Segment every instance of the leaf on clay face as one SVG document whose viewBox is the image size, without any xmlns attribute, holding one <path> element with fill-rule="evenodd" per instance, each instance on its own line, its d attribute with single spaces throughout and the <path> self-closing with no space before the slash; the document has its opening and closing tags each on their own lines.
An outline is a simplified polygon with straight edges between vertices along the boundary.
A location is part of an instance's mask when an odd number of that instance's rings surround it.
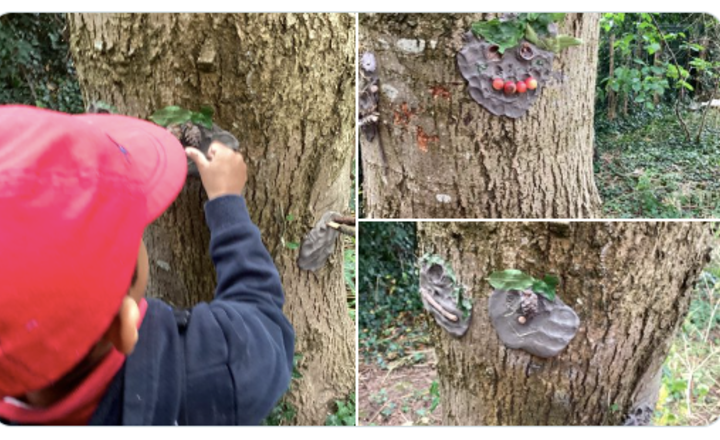
<svg viewBox="0 0 720 440">
<path fill-rule="evenodd" d="M 548 286 L 555 288 L 559 283 L 559 279 L 558 277 L 554 275 L 550 275 L 546 274 L 543 280 Z"/>
<path fill-rule="evenodd" d="M 531 288 L 533 292 L 544 297 L 550 301 L 554 301 L 556 294 L 555 287 L 549 285 L 545 282 L 540 280 L 535 280 Z"/>
<path fill-rule="evenodd" d="M 197 125 L 201 125 L 205 127 L 206 128 L 211 129 L 213 124 L 212 119 L 211 117 L 205 114 L 193 112 L 191 116 L 191 121 Z"/>
<path fill-rule="evenodd" d="M 153 113 L 149 119 L 160 126 L 167 127 L 168 125 L 181 124 L 191 120 L 192 112 L 186 109 L 184 109 L 178 106 L 168 106 Z"/>
<path fill-rule="evenodd" d="M 508 270 L 494 272 L 489 276 L 488 281 L 493 288 L 504 290 L 523 290 L 533 285 L 535 279 L 531 276 L 519 270 L 511 269 L 506 269 Z"/>
<path fill-rule="evenodd" d="M 483 38 L 489 42 L 498 45 L 498 51 L 502 54 L 507 49 L 518 45 L 520 40 L 525 35 L 525 24 L 520 21 L 508 21 L 502 22 L 496 18 L 490 21 L 473 23 L 472 28 L 473 33 Z"/>
<path fill-rule="evenodd" d="M 527 24 L 526 29 L 525 35 L 525 39 L 529 42 L 536 45 L 539 43 L 539 39 L 537 34 L 530 24 Z"/>
</svg>

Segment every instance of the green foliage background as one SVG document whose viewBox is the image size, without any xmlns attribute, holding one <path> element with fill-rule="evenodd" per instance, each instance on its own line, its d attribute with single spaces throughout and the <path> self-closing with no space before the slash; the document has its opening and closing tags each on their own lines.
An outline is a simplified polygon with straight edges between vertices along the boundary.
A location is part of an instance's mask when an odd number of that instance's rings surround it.
<svg viewBox="0 0 720 440">
<path fill-rule="evenodd" d="M 67 24 L 64 14 L 9 14 L 0 16 L 0 103 L 22 103 L 72 113 L 80 113 L 84 111 L 84 105 L 69 49 Z"/>
</svg>

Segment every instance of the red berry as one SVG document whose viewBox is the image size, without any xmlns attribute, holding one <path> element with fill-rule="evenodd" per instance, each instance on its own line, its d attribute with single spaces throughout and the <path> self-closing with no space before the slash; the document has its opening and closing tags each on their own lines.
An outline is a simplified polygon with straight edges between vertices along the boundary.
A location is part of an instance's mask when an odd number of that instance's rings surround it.
<svg viewBox="0 0 720 440">
<path fill-rule="evenodd" d="M 506 81 L 504 85 L 504 93 L 507 95 L 511 95 L 515 93 L 516 91 L 516 86 L 515 82 L 511 81 Z"/>
<path fill-rule="evenodd" d="M 534 78 L 530 77 L 525 80 L 525 83 L 527 87 L 527 89 L 531 90 L 535 90 L 537 87 L 537 82 Z"/>
<path fill-rule="evenodd" d="M 502 90 L 504 86 L 504 81 L 500 78 L 496 78 L 493 80 L 492 87 L 496 90 Z"/>
<path fill-rule="evenodd" d="M 517 93 L 524 93 L 526 92 L 528 87 L 527 87 L 526 83 L 522 81 L 518 81 L 516 84 Z"/>
</svg>

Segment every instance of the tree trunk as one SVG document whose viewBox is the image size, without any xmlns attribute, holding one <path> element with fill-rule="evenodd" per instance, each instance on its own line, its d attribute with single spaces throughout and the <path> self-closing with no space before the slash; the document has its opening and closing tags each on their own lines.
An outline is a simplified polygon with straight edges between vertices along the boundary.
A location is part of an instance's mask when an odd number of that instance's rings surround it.
<svg viewBox="0 0 720 440">
<path fill-rule="evenodd" d="M 616 117 L 617 97 L 615 91 L 608 87 L 608 120 L 613 121 Z M 610 33 L 609 38 L 609 71 L 608 76 L 611 80 L 614 76 L 614 74 L 615 48 L 614 50 L 615 37 L 614 33 Z"/>
<path fill-rule="evenodd" d="M 661 63 L 661 56 L 662 50 L 658 49 L 653 56 L 653 66 L 660 67 Z M 654 92 L 653 97 L 653 103 L 656 107 L 660 102 L 661 95 L 657 92 Z M 663 76 L 662 74 L 657 74 L 658 81 L 662 80 Z"/>
<path fill-rule="evenodd" d="M 371 143 L 361 136 L 364 193 L 367 216 L 377 218 L 584 218 L 597 215 L 600 202 L 593 175 L 593 120 L 599 27 L 597 14 L 568 14 L 560 31 L 583 39 L 584 44 L 564 50 L 555 60 L 554 69 L 563 73 L 564 79 L 548 84 L 526 115 L 518 119 L 494 116 L 471 99 L 466 82 L 457 68 L 456 55 L 463 45 L 462 35 L 469 31 L 473 22 L 489 18 L 491 14 L 362 14 L 360 21 L 360 50 L 376 53 L 380 89 L 380 133 Z M 386 169 L 377 141 L 382 143 L 387 161 Z"/>
<path fill-rule="evenodd" d="M 354 139 L 354 66 L 355 62 L 354 17 L 347 14 L 70 14 L 73 53 L 86 102 L 100 100 L 115 105 L 121 113 L 146 118 L 156 110 L 172 104 L 198 111 L 204 104 L 214 107 L 214 122 L 236 135 L 248 166 L 249 177 L 245 195 L 250 215 L 262 232 L 264 242 L 275 260 L 286 294 L 285 312 L 297 332 L 296 352 L 303 355 L 298 366 L 303 377 L 293 383 L 286 399 L 297 409 L 297 424 L 323 424 L 334 399 L 341 399 L 354 390 L 354 326 L 347 313 L 340 242 L 326 266 L 315 274 L 296 268 L 297 251 L 284 246 L 282 242 L 298 242 L 327 211 L 344 212 L 348 206 Z M 212 299 L 216 280 L 208 250 L 209 236 L 203 213 L 204 192 L 198 178 L 190 177 L 176 203 L 144 233 L 152 264 L 149 294 L 183 307 Z"/>
<path fill-rule="evenodd" d="M 422 252 L 434 252 L 448 261 L 461 281 L 472 293 L 474 305 L 469 330 L 460 338 L 451 336 L 435 324 L 433 329 L 445 425 L 618 425 L 624 422 L 631 411 L 642 407 L 654 409 L 659 387 L 659 375 L 677 329 L 687 314 L 694 284 L 709 256 L 710 226 L 705 223 L 564 223 L 423 223 L 419 225 L 419 244 Z M 509 268 L 520 269 L 539 279 L 548 274 L 559 275 L 558 297 L 577 312 L 581 322 L 577 335 L 558 356 L 546 359 L 531 355 L 522 350 L 506 348 L 499 340 L 488 316 L 488 297 L 492 289 L 486 280 L 491 272 Z"/>
</svg>

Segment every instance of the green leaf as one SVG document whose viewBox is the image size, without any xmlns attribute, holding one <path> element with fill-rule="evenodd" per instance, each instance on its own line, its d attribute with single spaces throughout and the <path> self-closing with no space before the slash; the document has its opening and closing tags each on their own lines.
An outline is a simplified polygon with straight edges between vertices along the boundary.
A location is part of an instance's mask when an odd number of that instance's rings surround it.
<svg viewBox="0 0 720 440">
<path fill-rule="evenodd" d="M 531 25 L 528 23 L 526 26 L 525 39 L 531 43 L 537 45 L 539 42 L 539 38 L 537 34 Z"/>
<path fill-rule="evenodd" d="M 202 113 L 192 112 L 191 116 L 191 120 L 194 124 L 203 126 L 206 128 L 211 129 L 213 124 L 211 117 L 207 115 Z"/>
<path fill-rule="evenodd" d="M 169 106 L 155 112 L 149 119 L 159 125 L 165 127 L 176 124 L 182 124 L 192 119 L 192 112 L 178 106 Z"/>
<path fill-rule="evenodd" d="M 483 38 L 489 42 L 498 45 L 500 54 L 509 48 L 517 46 L 520 40 L 525 34 L 526 27 L 524 23 L 520 21 L 506 21 L 502 22 L 496 18 L 492 20 L 483 22 L 477 22 L 472 24 L 472 30 L 474 34 Z"/>
<path fill-rule="evenodd" d="M 539 280 L 535 280 L 531 287 L 532 291 L 539 295 L 541 295 L 550 301 L 554 301 L 556 295 L 556 291 L 554 286 L 549 286 L 546 282 Z"/>
<path fill-rule="evenodd" d="M 293 250 L 298 249 L 299 247 L 299 243 L 293 242 L 287 242 L 286 245 L 287 248 Z"/>
<path fill-rule="evenodd" d="M 571 36 L 565 35 L 559 35 L 557 38 L 557 42 L 558 52 L 568 47 L 580 45 L 584 42 L 582 40 Z"/>
<path fill-rule="evenodd" d="M 559 279 L 557 276 L 553 275 L 546 274 L 543 279 L 543 280 L 546 284 L 554 289 L 559 283 Z"/>
<path fill-rule="evenodd" d="M 105 110 L 111 113 L 112 114 L 117 114 L 118 112 L 117 108 L 114 106 L 105 102 L 101 101 L 95 101 L 94 104 L 96 108 Z"/>
<path fill-rule="evenodd" d="M 203 106 L 201 106 L 200 109 L 199 113 L 200 113 L 211 118 L 214 114 L 214 110 L 211 106 L 205 105 Z"/>
<path fill-rule="evenodd" d="M 494 272 L 489 276 L 488 281 L 491 285 L 493 287 L 500 290 L 523 290 L 533 285 L 533 281 L 537 281 L 532 277 L 519 270 L 511 269 L 506 269 L 508 270 Z"/>
<path fill-rule="evenodd" d="M 658 43 L 656 42 L 651 44 L 646 48 L 648 53 L 651 55 L 653 55 L 653 54 L 661 49 L 661 45 Z"/>
<path fill-rule="evenodd" d="M 295 218 L 292 214 L 288 214 L 286 217 L 286 221 L 290 222 L 294 220 Z"/>
</svg>

